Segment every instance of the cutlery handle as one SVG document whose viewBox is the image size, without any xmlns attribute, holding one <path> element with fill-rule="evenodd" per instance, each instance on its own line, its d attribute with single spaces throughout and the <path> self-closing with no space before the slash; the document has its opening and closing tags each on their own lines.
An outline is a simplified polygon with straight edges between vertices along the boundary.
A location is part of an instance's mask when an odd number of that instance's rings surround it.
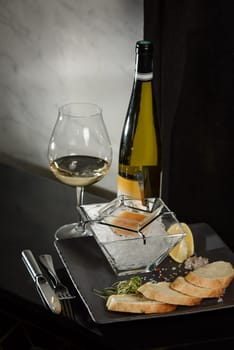
<svg viewBox="0 0 234 350">
<path fill-rule="evenodd" d="M 31 250 L 26 249 L 22 251 L 22 259 L 30 274 L 36 286 L 36 288 L 45 306 L 49 307 L 52 312 L 58 314 L 62 313 L 61 312 L 61 304 L 57 296 L 52 288 L 48 282 L 45 276 L 43 276 L 42 272 Z"/>
<path fill-rule="evenodd" d="M 42 272 L 31 250 L 27 249 L 22 251 L 22 257 L 23 261 L 25 264 L 34 281 L 35 281 L 37 277 L 42 276 Z"/>
<path fill-rule="evenodd" d="M 48 254 L 43 254 L 39 256 L 39 259 L 41 263 L 48 272 L 50 275 L 55 286 L 56 286 L 58 282 L 60 282 L 55 270 L 53 262 L 52 256 Z"/>
</svg>

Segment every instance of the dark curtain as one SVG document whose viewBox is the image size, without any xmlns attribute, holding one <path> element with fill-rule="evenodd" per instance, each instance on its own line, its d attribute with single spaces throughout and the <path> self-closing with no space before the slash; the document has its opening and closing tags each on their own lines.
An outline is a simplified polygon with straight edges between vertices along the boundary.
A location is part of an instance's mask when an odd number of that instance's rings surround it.
<svg viewBox="0 0 234 350">
<path fill-rule="evenodd" d="M 163 186 L 162 197 L 171 209 L 176 212 L 178 219 L 187 223 L 198 222 L 206 222 L 211 225 L 229 246 L 234 248 L 234 232 L 232 219 L 234 219 L 234 113 L 233 103 L 234 33 L 234 1 L 178 0 L 144 0 L 144 38 L 153 40 L 155 49 L 154 66 L 155 71 L 154 78 L 155 89 L 161 124 L 163 152 Z"/>
</svg>

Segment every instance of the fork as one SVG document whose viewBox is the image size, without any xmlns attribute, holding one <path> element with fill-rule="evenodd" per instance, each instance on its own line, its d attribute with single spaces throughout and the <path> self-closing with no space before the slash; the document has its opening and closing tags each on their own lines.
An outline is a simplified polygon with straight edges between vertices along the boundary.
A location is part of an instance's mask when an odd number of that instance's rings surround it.
<svg viewBox="0 0 234 350">
<path fill-rule="evenodd" d="M 51 279 L 55 292 L 57 295 L 62 304 L 62 311 L 65 316 L 69 318 L 74 319 L 74 314 L 72 309 L 70 300 L 75 298 L 75 296 L 71 295 L 70 291 L 69 290 L 60 280 L 55 270 L 52 256 L 48 254 L 41 254 L 43 255 L 39 255 L 39 260 L 42 265 L 50 275 Z"/>
</svg>

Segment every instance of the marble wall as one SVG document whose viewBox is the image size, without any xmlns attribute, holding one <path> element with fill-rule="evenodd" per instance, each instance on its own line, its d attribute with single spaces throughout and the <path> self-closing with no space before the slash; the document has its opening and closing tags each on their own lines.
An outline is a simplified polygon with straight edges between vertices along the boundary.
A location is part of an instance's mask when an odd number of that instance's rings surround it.
<svg viewBox="0 0 234 350">
<path fill-rule="evenodd" d="M 135 42 L 143 37 L 143 0 L 0 0 L 0 98 L 1 102 L 0 115 L 0 159 L 11 157 L 49 170 L 46 155 L 48 142 L 52 128 L 57 117 L 58 106 L 69 102 L 89 100 L 102 106 L 104 116 L 113 146 L 113 161 L 110 173 L 97 185 L 102 188 L 106 188 L 112 191 L 116 191 L 116 180 L 120 135 L 131 91 L 134 71 L 134 56 Z"/>
</svg>

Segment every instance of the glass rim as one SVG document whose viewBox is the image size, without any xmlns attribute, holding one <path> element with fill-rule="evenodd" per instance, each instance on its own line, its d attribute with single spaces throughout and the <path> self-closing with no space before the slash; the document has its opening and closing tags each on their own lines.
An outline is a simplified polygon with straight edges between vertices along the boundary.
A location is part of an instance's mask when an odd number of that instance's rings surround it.
<svg viewBox="0 0 234 350">
<path fill-rule="evenodd" d="M 60 106 L 58 109 L 60 114 L 71 117 L 76 118 L 82 118 L 93 117 L 98 115 L 102 115 L 102 109 L 98 104 L 90 102 L 71 102 Z M 69 108 L 73 108 L 72 107 L 80 107 L 80 111 L 79 108 L 76 109 L 74 108 L 74 111 L 69 111 Z M 82 107 L 89 107 L 90 109 L 86 111 L 82 110 Z"/>
</svg>

